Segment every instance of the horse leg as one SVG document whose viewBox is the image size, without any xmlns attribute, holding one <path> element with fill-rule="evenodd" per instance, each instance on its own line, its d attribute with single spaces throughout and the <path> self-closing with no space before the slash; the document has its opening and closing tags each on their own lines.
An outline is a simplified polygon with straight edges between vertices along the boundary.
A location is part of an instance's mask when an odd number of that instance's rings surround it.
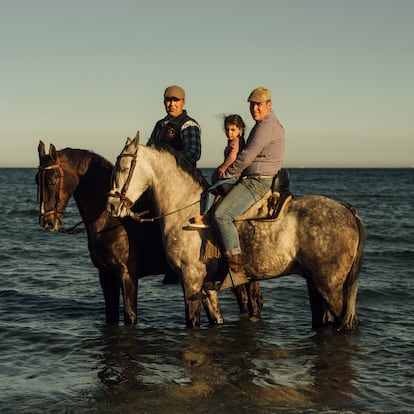
<svg viewBox="0 0 414 414">
<path fill-rule="evenodd" d="M 119 304 L 120 288 L 119 283 L 117 279 L 114 274 L 106 269 L 99 269 L 99 276 L 100 282 L 104 297 L 106 313 L 106 324 L 119 324 Z"/>
<path fill-rule="evenodd" d="M 260 317 L 261 312 L 263 305 L 263 298 L 260 287 L 259 282 L 251 282 L 246 284 L 237 286 L 232 289 L 237 299 L 240 311 L 240 315 L 243 317 L 249 317 L 253 318 Z"/>
<path fill-rule="evenodd" d="M 306 277 L 307 284 L 310 304 L 312 316 L 312 329 L 320 329 L 332 325 L 333 321 L 332 315 L 328 308 L 324 299 L 321 294 L 318 293 L 310 277 Z"/>
<path fill-rule="evenodd" d="M 224 323 L 224 320 L 221 312 L 218 298 L 218 294 L 216 290 L 210 290 L 203 288 L 202 293 L 202 302 L 209 321 L 209 325 L 220 325 Z"/>
<path fill-rule="evenodd" d="M 179 268 L 177 265 L 177 271 L 180 271 L 182 275 L 181 279 L 184 296 L 186 321 L 186 326 L 190 328 L 195 328 L 200 326 L 200 310 L 203 297 L 202 287 L 205 276 L 205 266 L 203 270 L 203 265 L 198 263 L 191 263 Z M 205 305 L 209 303 L 204 300 Z M 214 296 L 210 296 L 213 300 L 214 300 Z M 214 313 L 214 310 L 210 310 Z"/>
<path fill-rule="evenodd" d="M 200 326 L 200 314 L 201 298 L 202 294 L 201 291 L 191 294 L 187 296 L 184 288 L 184 290 L 186 323 L 187 328 L 196 328 Z"/>
<path fill-rule="evenodd" d="M 339 286 L 331 286 L 329 291 L 326 295 L 326 301 L 328 305 L 335 317 L 333 328 L 337 333 L 344 333 L 356 329 L 359 324 L 359 319 L 356 313 L 355 308 L 357 289 L 357 280 L 355 280 L 352 287 L 346 284 Z"/>
<path fill-rule="evenodd" d="M 239 306 L 240 312 L 240 316 L 244 317 L 248 317 L 250 315 L 249 306 L 249 299 L 247 289 L 247 284 L 242 284 L 244 285 L 239 285 L 232 288 L 233 291 L 235 295 Z"/>
<path fill-rule="evenodd" d="M 165 284 L 177 284 L 179 281 L 179 276 L 170 268 L 168 268 L 166 272 L 162 283 Z"/>
<path fill-rule="evenodd" d="M 129 278 L 122 282 L 122 287 L 124 303 L 124 324 L 126 325 L 137 324 L 137 281 L 129 276 Z"/>
<path fill-rule="evenodd" d="M 124 311 L 124 325 L 137 324 L 137 285 L 138 283 L 137 278 L 133 278 L 129 272 L 128 268 L 125 264 L 121 264 L 121 268 L 119 273 L 121 285 L 121 289 L 123 297 Z"/>
<path fill-rule="evenodd" d="M 351 281 L 351 283 L 344 287 L 346 294 L 346 305 L 345 303 L 346 308 L 342 319 L 341 324 L 338 329 L 338 332 L 342 333 L 356 329 L 359 325 L 359 318 L 355 310 L 357 293 L 358 285 L 358 280 L 356 279 Z"/>
<path fill-rule="evenodd" d="M 248 293 L 249 299 L 249 311 L 250 317 L 260 317 L 263 306 L 264 301 L 259 282 L 250 282 L 247 286 Z"/>
</svg>

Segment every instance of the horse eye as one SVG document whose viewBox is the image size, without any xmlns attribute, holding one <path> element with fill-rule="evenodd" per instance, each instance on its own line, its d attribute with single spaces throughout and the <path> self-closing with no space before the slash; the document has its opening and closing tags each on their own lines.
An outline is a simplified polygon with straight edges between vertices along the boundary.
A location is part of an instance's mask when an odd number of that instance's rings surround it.
<svg viewBox="0 0 414 414">
<path fill-rule="evenodd" d="M 127 172 L 128 171 L 130 167 L 129 163 L 120 163 L 119 168 L 119 170 L 123 173 Z"/>
</svg>

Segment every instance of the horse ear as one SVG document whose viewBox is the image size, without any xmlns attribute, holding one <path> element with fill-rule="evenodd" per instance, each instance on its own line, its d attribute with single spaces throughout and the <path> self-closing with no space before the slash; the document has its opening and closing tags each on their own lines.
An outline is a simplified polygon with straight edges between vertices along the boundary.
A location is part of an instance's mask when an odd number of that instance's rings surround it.
<svg viewBox="0 0 414 414">
<path fill-rule="evenodd" d="M 135 136 L 134 140 L 137 146 L 138 143 L 139 145 L 139 141 L 140 135 L 138 130 Z"/>
<path fill-rule="evenodd" d="M 39 161 L 41 161 L 41 159 L 44 155 L 45 157 L 45 146 L 43 142 L 43 141 L 40 140 L 39 142 L 38 149 L 39 157 Z"/>
<path fill-rule="evenodd" d="M 56 149 L 54 145 L 52 144 L 50 144 L 49 151 L 49 155 L 50 155 L 52 159 L 56 161 L 57 157 Z"/>
<path fill-rule="evenodd" d="M 130 144 L 132 141 L 130 137 L 127 137 L 126 143 L 125 146 L 131 145 Z"/>
</svg>

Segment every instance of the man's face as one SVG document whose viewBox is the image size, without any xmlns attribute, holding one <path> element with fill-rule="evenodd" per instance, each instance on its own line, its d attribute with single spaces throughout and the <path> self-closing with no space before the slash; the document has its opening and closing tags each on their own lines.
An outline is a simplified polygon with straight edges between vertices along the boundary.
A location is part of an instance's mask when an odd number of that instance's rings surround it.
<svg viewBox="0 0 414 414">
<path fill-rule="evenodd" d="M 167 113 L 170 118 L 175 118 L 182 114 L 185 103 L 185 99 L 181 100 L 177 98 L 172 97 L 170 98 L 165 98 L 164 101 L 165 108 Z"/>
<path fill-rule="evenodd" d="M 257 122 L 258 122 L 262 121 L 271 110 L 272 109 L 272 105 L 271 101 L 267 101 L 267 102 L 260 103 L 254 102 L 250 102 L 250 112 L 253 119 Z"/>
</svg>

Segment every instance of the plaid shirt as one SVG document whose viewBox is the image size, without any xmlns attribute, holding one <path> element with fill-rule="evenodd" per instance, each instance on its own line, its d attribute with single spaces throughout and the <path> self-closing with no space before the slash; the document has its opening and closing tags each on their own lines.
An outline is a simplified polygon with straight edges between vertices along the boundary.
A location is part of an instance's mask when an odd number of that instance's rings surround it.
<svg viewBox="0 0 414 414">
<path fill-rule="evenodd" d="M 194 121 L 190 120 L 185 123 L 184 124 L 181 129 L 181 138 L 183 146 L 182 154 L 195 166 L 197 162 L 201 156 L 201 131 L 199 125 Z"/>
</svg>

